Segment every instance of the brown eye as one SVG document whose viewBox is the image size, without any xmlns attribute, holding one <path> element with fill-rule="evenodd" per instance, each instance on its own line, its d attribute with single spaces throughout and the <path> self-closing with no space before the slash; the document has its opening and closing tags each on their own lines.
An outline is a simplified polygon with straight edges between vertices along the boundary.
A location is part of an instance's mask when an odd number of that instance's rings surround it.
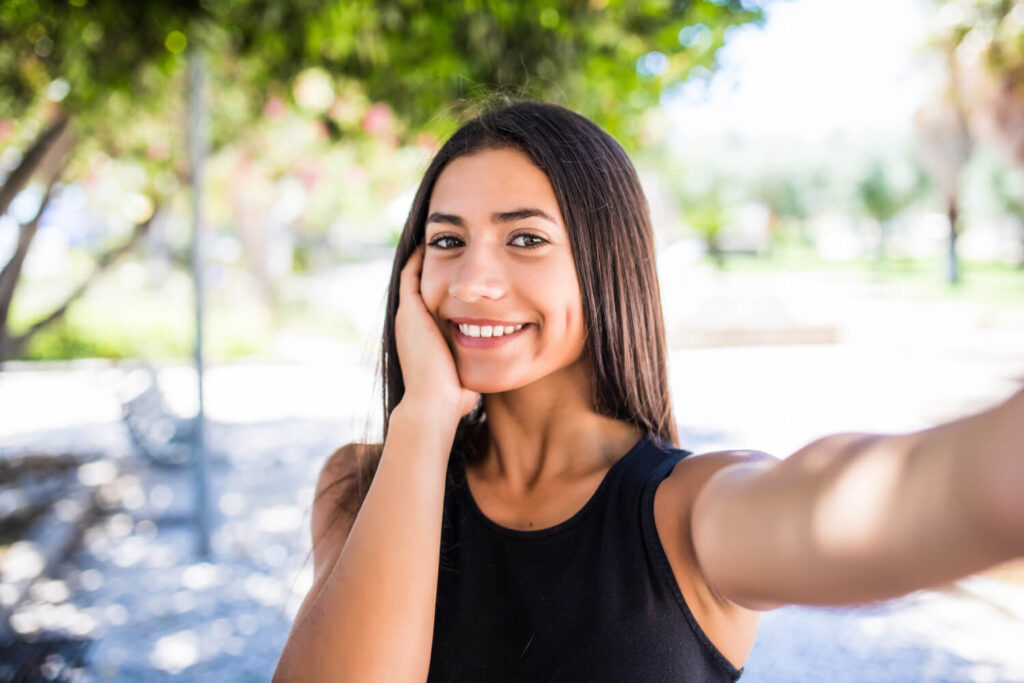
<svg viewBox="0 0 1024 683">
<path fill-rule="evenodd" d="M 515 246 L 521 246 L 525 248 L 534 248 L 548 243 L 546 240 L 534 234 L 528 233 L 519 233 L 512 238 L 512 243 L 522 238 L 523 243 Z"/>
<path fill-rule="evenodd" d="M 427 246 L 444 250 L 448 250 L 454 248 L 459 245 L 450 246 L 451 242 L 461 243 L 461 240 L 451 235 L 442 235 L 436 237 L 429 242 Z"/>
</svg>

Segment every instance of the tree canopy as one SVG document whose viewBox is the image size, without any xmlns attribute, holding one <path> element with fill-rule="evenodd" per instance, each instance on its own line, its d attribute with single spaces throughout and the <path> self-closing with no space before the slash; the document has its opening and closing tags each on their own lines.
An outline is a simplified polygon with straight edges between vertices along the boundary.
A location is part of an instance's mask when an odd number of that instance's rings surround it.
<svg viewBox="0 0 1024 683">
<path fill-rule="evenodd" d="M 329 167 L 348 166 L 349 185 L 359 188 L 367 166 L 381 166 L 380 177 L 405 164 L 400 148 L 429 149 L 480 101 L 493 93 L 558 102 L 589 116 L 631 147 L 643 137 L 644 115 L 668 88 L 685 80 L 696 68 L 713 69 L 716 53 L 731 28 L 763 19 L 758 0 L 465 0 L 461 2 L 384 0 L 9 0 L 0 5 L 0 141 L 4 146 L 0 214 L 33 177 L 43 176 L 47 189 L 34 219 L 20 224 L 14 252 L 0 273 L 0 359 L 18 353 L 36 331 L 60 318 L 101 270 L 137 244 L 162 206 L 170 205 L 189 170 L 185 154 L 186 56 L 193 50 L 203 55 L 209 88 L 212 141 L 215 149 L 233 147 L 232 172 L 274 178 L 289 175 L 312 187 Z M 21 270 L 52 189 L 59 193 L 59 184 L 108 175 L 114 162 L 125 162 L 130 201 L 121 201 L 104 240 L 94 240 L 96 270 L 57 307 L 15 336 L 8 329 L 8 315 Z M 266 281 L 262 219 L 247 207 L 260 198 L 244 198 L 226 191 L 235 225 L 262 283 Z M 359 220 L 337 203 L 343 193 L 350 204 L 366 191 L 335 193 L 319 212 Z M 267 131 L 291 135 L 286 150 L 274 149 Z"/>
<path fill-rule="evenodd" d="M 369 100 L 387 102 L 413 129 L 443 121 L 453 101 L 496 90 L 556 101 L 582 111 L 627 140 L 637 133 L 639 115 L 656 103 L 662 90 L 683 80 L 697 66 L 710 67 L 729 27 L 762 20 L 761 7 L 747 0 L 526 0 L 522 2 L 371 0 L 144 0 L 128 3 L 106 0 L 7 0 L 0 9 L 0 118 L 18 118 L 47 99 L 80 116 L 93 114 L 95 127 L 118 106 L 116 93 L 122 93 L 133 104 L 166 91 L 189 46 L 204 46 L 212 55 L 211 70 L 221 72 L 234 88 L 245 88 L 247 114 L 257 113 L 269 96 L 288 94 L 291 80 L 305 68 L 320 67 L 334 79 L 356 84 Z M 237 127 L 229 125 L 217 128 L 222 136 Z"/>
</svg>

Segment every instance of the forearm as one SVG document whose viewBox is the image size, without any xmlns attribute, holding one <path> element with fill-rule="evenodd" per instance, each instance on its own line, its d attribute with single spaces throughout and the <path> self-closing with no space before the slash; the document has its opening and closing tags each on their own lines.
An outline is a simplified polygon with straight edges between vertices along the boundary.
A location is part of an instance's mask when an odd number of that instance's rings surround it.
<svg viewBox="0 0 1024 683">
<path fill-rule="evenodd" d="M 835 478 L 820 490 L 820 507 L 831 510 L 837 538 L 835 549 L 845 555 L 846 580 L 856 582 L 848 593 L 859 601 L 882 599 L 953 581 L 1024 553 L 1024 409 L 1024 393 L 1020 392 L 988 410 L 912 434 L 884 436 L 838 457 L 850 462 L 837 469 Z M 877 472 L 877 481 L 862 494 L 860 501 L 835 495 L 845 487 L 855 490 L 858 470 L 861 475 Z M 843 516 L 863 525 L 860 531 L 843 535 Z"/>
<path fill-rule="evenodd" d="M 357 681 L 424 681 L 431 651 L 438 570 L 445 473 L 455 425 L 441 426 L 424 414 L 398 406 L 391 417 L 389 431 L 377 472 L 344 546 L 324 586 L 294 628 L 278 665 L 276 680 Z"/>
<path fill-rule="evenodd" d="M 941 449 L 945 443 L 954 453 L 953 494 L 971 516 L 970 523 L 979 537 L 999 560 L 1024 555 L 1024 389 L 1002 403 L 982 413 L 929 430 L 924 448 Z"/>
<path fill-rule="evenodd" d="M 723 471 L 709 482 L 698 501 L 700 521 L 694 532 L 706 576 L 723 594 L 749 607 L 769 603 L 849 604 L 884 599 L 953 580 L 1024 553 L 1024 510 L 1020 492 L 1024 486 L 1024 392 L 982 413 L 913 434 L 884 436 L 844 434 L 820 439 L 773 467 L 741 466 Z"/>
</svg>

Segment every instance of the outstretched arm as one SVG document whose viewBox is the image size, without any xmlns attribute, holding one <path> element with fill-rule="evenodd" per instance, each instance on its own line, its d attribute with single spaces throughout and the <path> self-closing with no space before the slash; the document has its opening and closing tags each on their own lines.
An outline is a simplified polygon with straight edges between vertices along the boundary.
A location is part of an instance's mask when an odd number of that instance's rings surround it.
<svg viewBox="0 0 1024 683">
<path fill-rule="evenodd" d="M 708 585 L 722 596 L 745 607 L 764 609 L 788 603 L 840 605 L 876 601 L 948 582 L 1024 554 L 1024 390 L 985 412 L 907 435 L 838 434 L 817 440 L 783 461 L 744 463 L 723 468 L 704 485 L 694 504 L 691 527 L 698 564 Z"/>
</svg>

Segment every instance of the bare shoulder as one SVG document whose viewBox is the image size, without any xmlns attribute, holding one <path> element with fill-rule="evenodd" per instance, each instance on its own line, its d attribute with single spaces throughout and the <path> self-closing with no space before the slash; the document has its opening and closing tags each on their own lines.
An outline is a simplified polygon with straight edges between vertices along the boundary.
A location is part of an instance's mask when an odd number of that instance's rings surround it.
<svg viewBox="0 0 1024 683">
<path fill-rule="evenodd" d="M 355 472 L 359 454 L 361 450 L 367 448 L 367 444 L 355 443 L 349 443 L 340 447 L 328 456 L 322 465 L 317 484 L 317 499 L 322 491 L 328 491 L 335 481 Z"/>
<path fill-rule="evenodd" d="M 759 621 L 759 613 L 734 604 L 716 593 L 705 580 L 693 543 L 692 528 L 692 515 L 694 504 L 703 487 L 715 474 L 729 467 L 762 463 L 767 467 L 778 459 L 761 451 L 739 450 L 726 450 L 706 453 L 687 457 L 678 462 L 656 491 L 654 503 L 658 534 L 683 597 L 701 628 L 720 652 L 737 668 L 742 667 L 752 648 Z"/>
<path fill-rule="evenodd" d="M 686 524 L 680 531 L 686 536 L 688 544 L 692 544 L 691 532 L 693 520 L 692 516 L 694 507 L 698 497 L 712 478 L 724 470 L 735 467 L 763 469 L 769 469 L 781 461 L 777 458 L 763 451 L 751 450 L 722 450 L 699 454 L 684 458 L 675 466 L 662 485 L 671 500 L 671 507 L 674 516 Z"/>
<path fill-rule="evenodd" d="M 356 516 L 349 506 L 344 505 L 346 495 L 357 478 L 361 456 L 377 446 L 357 443 L 351 443 L 339 448 L 327 457 L 321 468 L 316 485 L 311 516 L 313 568 L 313 582 L 297 612 L 293 625 L 293 630 L 314 603 L 317 596 L 327 580 L 347 540 Z"/>
<path fill-rule="evenodd" d="M 708 481 L 720 471 L 728 467 L 739 465 L 753 465 L 770 466 L 780 461 L 775 457 L 762 451 L 750 450 L 723 450 L 689 456 L 677 463 L 660 488 L 667 488 L 680 512 L 688 516 L 697 496 Z"/>
<path fill-rule="evenodd" d="M 362 458 L 370 456 L 374 450 L 380 451 L 381 444 L 350 443 L 339 448 L 328 457 L 321 468 L 316 485 L 312 509 L 311 520 L 315 579 L 325 570 L 329 570 L 344 544 L 354 522 L 357 511 L 344 504 L 359 474 L 358 468 Z"/>
<path fill-rule="evenodd" d="M 702 453 L 685 458 L 678 465 L 685 465 L 682 471 L 698 471 L 705 472 L 710 476 L 724 467 L 739 464 L 766 463 L 775 463 L 780 460 L 772 455 L 762 451 L 754 450 L 737 449 L 733 450 L 724 450 Z"/>
</svg>

